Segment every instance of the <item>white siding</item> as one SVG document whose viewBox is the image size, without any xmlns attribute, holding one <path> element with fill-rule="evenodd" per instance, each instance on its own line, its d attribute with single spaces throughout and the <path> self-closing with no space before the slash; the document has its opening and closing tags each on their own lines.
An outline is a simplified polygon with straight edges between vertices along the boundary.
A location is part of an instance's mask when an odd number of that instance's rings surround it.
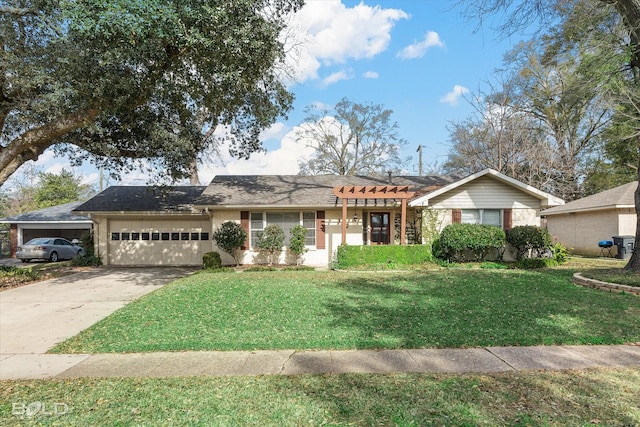
<svg viewBox="0 0 640 427">
<path fill-rule="evenodd" d="M 520 209 L 524 208 L 539 209 L 541 205 L 540 200 L 516 188 L 501 182 L 489 176 L 484 176 L 436 197 L 430 201 L 430 205 L 436 209 L 500 209 L 509 208 Z"/>
</svg>

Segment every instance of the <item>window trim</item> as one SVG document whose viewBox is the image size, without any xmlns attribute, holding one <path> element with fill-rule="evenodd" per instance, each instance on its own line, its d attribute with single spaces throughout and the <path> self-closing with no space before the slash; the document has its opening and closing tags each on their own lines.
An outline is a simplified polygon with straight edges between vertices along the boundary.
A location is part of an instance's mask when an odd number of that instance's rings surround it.
<svg viewBox="0 0 640 427">
<path fill-rule="evenodd" d="M 504 225 L 504 210 L 497 208 L 473 208 L 471 209 L 461 209 L 461 223 L 475 224 L 486 225 L 490 225 L 498 227 L 503 229 Z M 498 211 L 499 224 L 484 224 L 484 211 Z M 479 214 L 479 218 L 480 218 L 478 223 L 472 222 L 464 222 L 464 211 L 477 211 Z"/>
<path fill-rule="evenodd" d="M 269 211 L 249 211 L 249 222 L 248 220 L 249 228 L 248 234 L 249 244 L 249 248 L 253 249 L 257 249 L 256 244 L 257 243 L 253 237 L 253 231 L 263 231 L 269 224 L 267 221 L 267 217 L 270 212 L 271 214 L 278 213 L 298 213 L 298 225 L 304 226 L 304 220 L 305 222 L 304 214 L 313 213 L 313 224 L 310 218 L 306 219 L 312 227 L 304 227 L 313 233 L 314 244 L 306 244 L 307 235 L 305 238 L 305 247 L 309 249 L 313 249 L 317 248 L 317 240 L 318 238 L 316 229 L 316 225 L 318 218 L 317 211 L 313 210 L 290 211 L 286 210 L 278 211 L 271 210 Z M 262 218 L 262 229 L 253 228 L 253 221 L 258 221 L 258 219 L 252 219 L 253 214 L 259 214 Z M 283 245 L 283 249 L 287 247 L 287 244 Z M 286 240 L 287 236 L 285 236 L 285 242 Z"/>
</svg>

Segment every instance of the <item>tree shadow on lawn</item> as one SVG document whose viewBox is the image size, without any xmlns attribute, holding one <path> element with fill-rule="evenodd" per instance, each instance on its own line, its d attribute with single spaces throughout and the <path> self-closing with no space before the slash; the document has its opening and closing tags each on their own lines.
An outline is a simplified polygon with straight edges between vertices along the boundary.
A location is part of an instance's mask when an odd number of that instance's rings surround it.
<svg viewBox="0 0 640 427">
<path fill-rule="evenodd" d="M 640 379 L 640 373 L 632 370 L 584 370 L 580 371 L 506 373 L 486 375 L 412 374 L 393 374 L 387 375 L 353 374 L 318 377 L 302 376 L 290 379 L 289 390 L 304 390 L 304 395 L 317 399 L 332 417 L 333 422 L 363 425 L 478 425 L 547 425 L 556 423 L 578 425 L 593 423 L 607 425 L 637 425 L 639 413 L 635 416 L 627 409 L 635 400 L 640 388 L 632 378 Z"/>
<path fill-rule="evenodd" d="M 608 344 L 640 341 L 640 299 L 630 295 L 613 294 L 577 287 L 570 282 L 571 273 L 559 271 L 531 272 L 465 271 L 421 272 L 412 273 L 346 277 L 336 284 L 348 296 L 329 302 L 328 307 L 335 319 L 333 327 L 359 330 L 355 348 L 442 348 L 525 345 L 580 344 Z"/>
<path fill-rule="evenodd" d="M 168 419 L 177 425 L 203 424 L 256 425 L 506 425 L 637 425 L 640 419 L 637 409 L 637 397 L 640 392 L 640 371 L 631 369 L 596 369 L 579 371 L 547 372 L 524 372 L 484 375 L 412 374 L 392 374 L 384 375 L 362 374 L 230 377 L 76 379 L 39 381 L 5 381 L 0 390 L 0 400 L 7 403 L 0 406 L 0 424 L 18 424 L 9 402 L 64 402 L 72 410 L 58 418 L 55 414 L 33 421 L 61 422 L 67 425 L 110 425 L 116 420 L 141 424 L 166 424 Z"/>
</svg>

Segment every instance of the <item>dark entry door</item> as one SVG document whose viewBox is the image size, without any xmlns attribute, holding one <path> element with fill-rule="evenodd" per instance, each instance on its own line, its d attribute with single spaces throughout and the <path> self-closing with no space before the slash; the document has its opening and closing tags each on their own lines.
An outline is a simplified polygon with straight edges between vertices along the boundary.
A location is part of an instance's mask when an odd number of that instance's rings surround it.
<svg viewBox="0 0 640 427">
<path fill-rule="evenodd" d="M 372 245 L 386 244 L 390 244 L 390 215 L 387 211 L 382 213 L 370 213 L 370 224 L 371 228 L 370 241 Z"/>
</svg>

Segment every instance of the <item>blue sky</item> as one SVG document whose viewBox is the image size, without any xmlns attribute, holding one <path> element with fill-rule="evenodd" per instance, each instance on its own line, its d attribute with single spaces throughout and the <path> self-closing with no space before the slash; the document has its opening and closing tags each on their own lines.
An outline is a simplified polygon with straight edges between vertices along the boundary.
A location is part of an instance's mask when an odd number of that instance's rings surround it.
<svg viewBox="0 0 640 427">
<path fill-rule="evenodd" d="M 476 32 L 475 23 L 469 23 L 461 15 L 461 9 L 452 7 L 456 2 L 449 0 L 377 1 L 371 0 L 359 1 L 307 0 L 307 4 L 299 14 L 292 19 L 290 37 L 296 38 L 296 55 L 290 59 L 296 71 L 297 81 L 289 87 L 296 97 L 293 108 L 286 121 L 281 121 L 263 133 L 266 154 L 254 154 L 251 159 L 241 161 L 227 157 L 207 160 L 199 169 L 201 184 L 206 184 L 217 174 L 296 174 L 298 169 L 297 160 L 310 154 L 303 141 L 296 141 L 292 133 L 304 118 L 304 107 L 316 103 L 334 105 L 345 96 L 355 102 L 380 104 L 393 111 L 392 119 L 398 123 L 400 136 L 408 141 L 404 155 L 414 157 L 406 171 L 411 174 L 418 174 L 417 146 L 423 144 L 423 163 L 444 162 L 449 149 L 448 123 L 468 117 L 473 110 L 461 95 L 469 96 L 485 86 L 486 81 L 491 80 L 493 71 L 502 65 L 502 58 L 520 39 L 500 39 L 487 25 Z M 68 166 L 67 160 L 46 152 L 35 165 L 44 171 L 57 172 L 64 167 L 84 176 L 87 182 L 97 184 L 98 172 L 88 165 L 73 169 Z M 123 176 L 122 182 L 108 181 L 112 185 L 144 185 L 147 178 L 143 173 L 135 171 Z"/>
</svg>

